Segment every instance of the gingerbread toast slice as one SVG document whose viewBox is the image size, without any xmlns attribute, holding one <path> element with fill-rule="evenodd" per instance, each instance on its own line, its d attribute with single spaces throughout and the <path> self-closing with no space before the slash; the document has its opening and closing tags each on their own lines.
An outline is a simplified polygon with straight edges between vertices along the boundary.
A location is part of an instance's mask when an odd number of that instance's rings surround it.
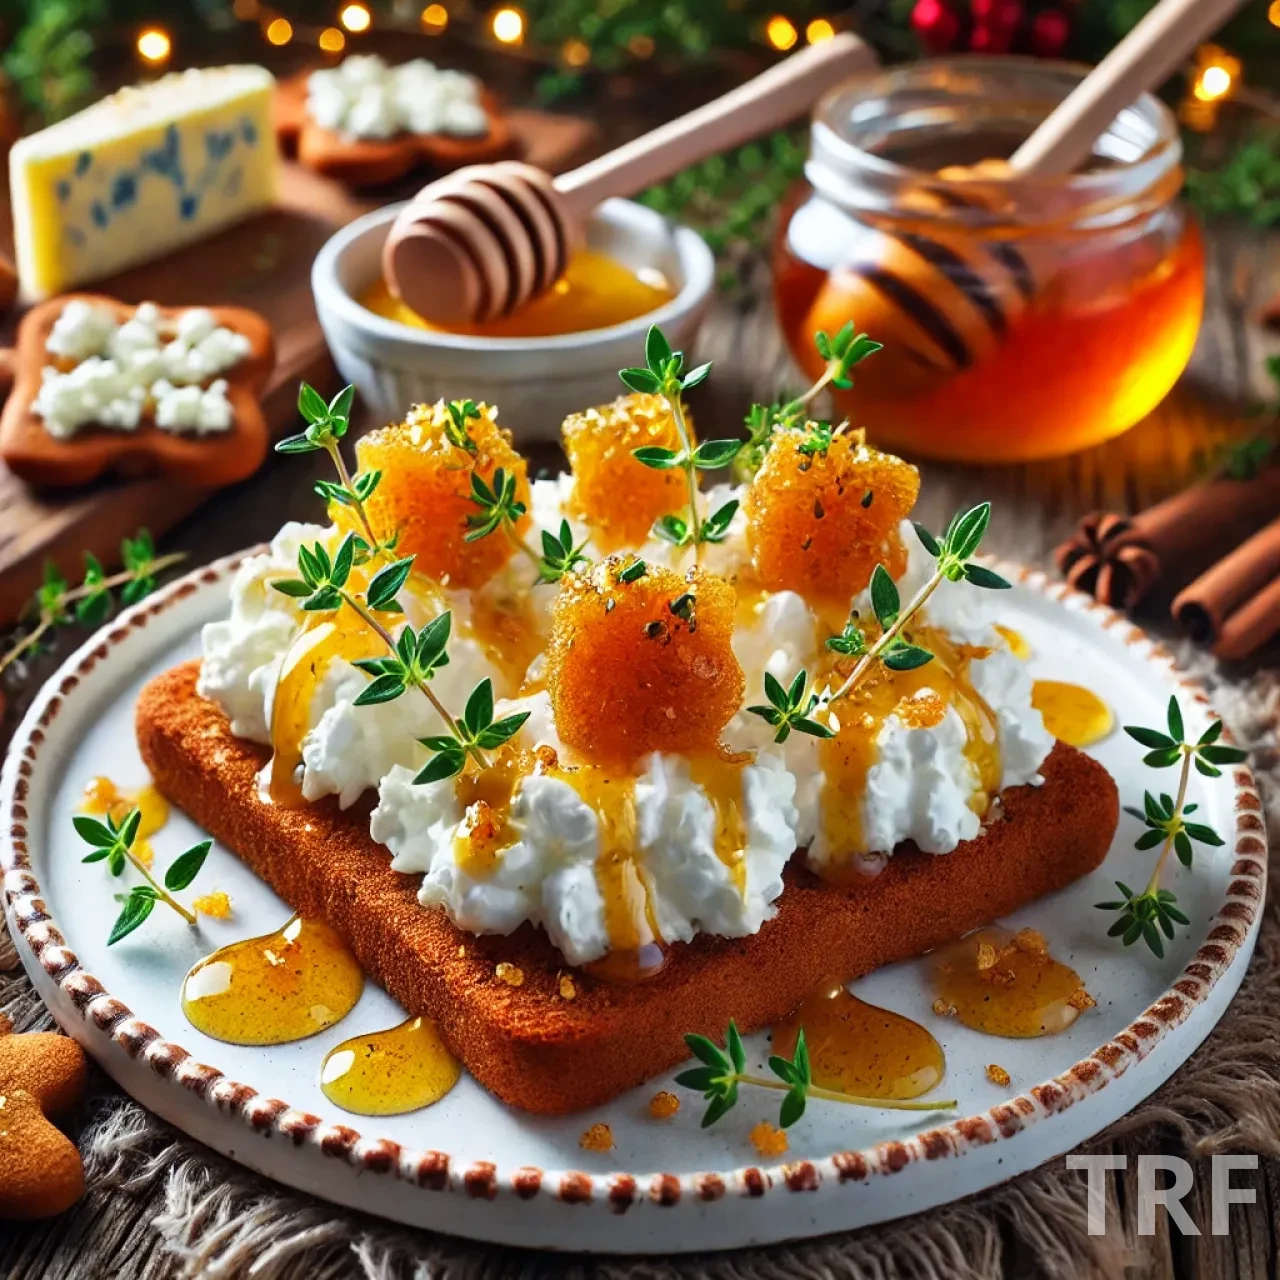
<svg viewBox="0 0 1280 1280">
<path fill-rule="evenodd" d="M 323 917 L 347 939 L 364 969 L 411 1013 L 433 1017 L 450 1049 L 482 1084 L 507 1104 L 537 1113 L 561 1114 L 599 1105 L 686 1058 L 685 1032 L 697 1031 L 720 1039 L 731 1016 L 745 1032 L 762 1028 L 787 1015 L 822 979 L 852 977 L 925 952 L 1065 886 L 1102 863 L 1118 822 L 1118 791 L 1104 767 L 1073 748 L 1058 743 L 1043 768 L 1044 785 L 1012 789 L 1003 795 L 1003 816 L 980 837 L 943 856 L 924 855 L 910 845 L 901 847 L 880 875 L 855 888 L 836 887 L 815 877 L 795 860 L 788 868 L 777 914 L 755 935 L 737 940 L 706 936 L 670 949 L 666 965 L 653 977 L 633 985 L 608 984 L 569 969 L 543 933 L 527 925 L 508 937 L 477 937 L 457 929 L 439 909 L 425 909 L 417 902 L 418 877 L 392 872 L 388 852 L 368 836 L 368 804 L 341 811 L 332 797 L 299 810 L 273 806 L 260 800 L 255 777 L 267 758 L 266 748 L 234 737 L 220 707 L 196 695 L 197 660 L 173 668 L 147 684 L 137 705 L 137 734 L 142 755 L 162 793 L 239 856 L 300 914 Z M 500 961 L 519 967 L 524 982 L 515 988 L 495 976 Z M 563 995 L 560 977 L 572 972 L 572 999 Z"/>
</svg>

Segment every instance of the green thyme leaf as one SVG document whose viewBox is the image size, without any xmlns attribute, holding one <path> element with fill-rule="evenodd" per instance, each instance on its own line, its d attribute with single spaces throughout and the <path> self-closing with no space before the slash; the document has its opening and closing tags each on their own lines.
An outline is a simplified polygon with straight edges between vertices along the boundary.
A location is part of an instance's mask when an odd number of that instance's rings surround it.
<svg viewBox="0 0 1280 1280">
<path fill-rule="evenodd" d="M 126 899 L 123 907 L 110 932 L 107 942 L 108 946 L 112 946 L 137 929 L 149 916 L 154 908 L 157 898 L 154 890 L 147 886 L 137 886 L 130 893 Z"/>
<path fill-rule="evenodd" d="M 202 868 L 212 845 L 212 841 L 206 840 L 183 852 L 167 869 L 164 879 L 165 888 L 171 891 L 180 891 L 186 889 L 194 880 Z"/>
</svg>

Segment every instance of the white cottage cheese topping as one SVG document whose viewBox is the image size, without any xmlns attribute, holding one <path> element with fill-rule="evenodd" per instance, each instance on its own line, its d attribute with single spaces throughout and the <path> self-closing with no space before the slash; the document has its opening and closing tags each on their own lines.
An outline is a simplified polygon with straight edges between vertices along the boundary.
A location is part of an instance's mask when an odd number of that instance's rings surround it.
<svg viewBox="0 0 1280 1280">
<path fill-rule="evenodd" d="M 458 72 L 441 70 L 422 58 L 391 68 L 377 55 L 351 55 L 335 68 L 317 71 L 308 78 L 307 111 L 319 126 L 357 138 L 387 139 L 403 132 L 475 136 L 487 133 L 489 125 L 475 80 Z"/>
<path fill-rule="evenodd" d="M 424 874 L 419 901 L 443 908 L 460 928 L 479 933 L 509 933 L 527 921 L 544 928 L 570 964 L 596 959 L 610 948 L 599 874 L 600 817 L 558 772 L 536 772 L 519 783 L 510 809 L 507 843 L 491 868 L 458 863 L 456 838 L 466 817 L 452 780 L 417 786 L 411 781 L 427 757 L 413 739 L 439 731 L 424 700 L 408 696 L 371 708 L 353 706 L 368 677 L 340 660 L 332 664 L 314 688 L 303 750 L 303 795 L 336 794 L 344 806 L 376 787 L 371 834 L 391 850 L 397 870 Z M 784 865 L 798 845 L 818 867 L 851 851 L 829 849 L 822 828 L 828 789 L 817 739 L 797 732 L 779 746 L 765 722 L 743 710 L 725 732 L 729 747 L 757 753 L 743 770 L 744 880 L 739 884 L 715 847 L 718 826 L 712 802 L 681 757 L 657 754 L 643 761 L 634 788 L 637 838 L 632 862 L 647 893 L 649 912 L 634 922 L 642 940 L 651 936 L 651 921 L 664 941 L 688 940 L 701 931 L 736 937 L 755 932 L 774 909 Z M 981 822 L 972 804 L 981 783 L 966 752 L 967 726 L 950 706 L 938 721 L 922 727 L 891 714 L 880 728 L 859 812 L 866 853 L 886 853 L 908 839 L 927 852 L 945 853 L 979 833 Z M 299 540 L 337 540 L 332 530 L 290 524 L 280 533 L 269 554 L 243 566 L 233 586 L 231 620 L 206 627 L 201 691 L 226 706 L 236 732 L 264 741 L 284 652 L 301 619 L 292 602 L 267 588 L 269 578 L 292 574 Z M 969 681 L 989 709 L 999 739 L 1004 787 L 1033 783 L 1053 743 L 1031 701 L 1031 677 L 994 632 L 985 613 L 994 597 L 966 584 L 946 584 L 931 599 L 923 619 L 961 641 L 993 650 L 969 662 Z M 778 591 L 741 610 L 733 646 L 746 675 L 746 705 L 760 702 L 766 670 L 785 684 L 802 666 L 812 671 L 821 656 L 822 625 L 798 594 Z M 457 619 L 449 666 L 436 678 L 445 705 L 460 706 L 475 681 L 487 675 L 504 684 L 465 628 L 474 600 L 468 592 L 445 593 Z M 516 742 L 527 751 L 545 743 L 555 751 L 559 770 L 582 765 L 557 737 L 549 696 L 543 691 L 499 702 L 496 714 L 531 713 Z M 558 529 L 573 483 L 563 477 L 531 485 L 534 542 L 540 529 Z M 910 558 L 900 586 L 904 601 L 927 579 L 932 564 L 909 524 L 902 525 Z M 483 592 L 515 595 L 528 590 L 529 565 L 515 555 Z M 750 564 L 739 518 L 718 552 L 724 571 Z M 539 587 L 530 596 L 535 629 L 545 634 L 553 588 Z M 735 493 L 725 489 L 707 499 L 711 508 Z M 665 544 L 653 543 L 641 555 L 665 556 Z M 542 659 L 536 659 L 526 679 L 537 680 Z"/>
<path fill-rule="evenodd" d="M 493 873 L 475 879 L 457 863 L 455 839 L 464 816 L 452 780 L 414 787 L 410 770 L 397 767 L 382 781 L 370 833 L 393 852 L 395 870 L 425 873 L 419 901 L 443 907 L 459 927 L 478 933 L 510 933 L 527 920 L 543 927 L 571 965 L 596 960 L 611 950 L 605 899 L 595 870 L 600 850 L 600 820 L 569 783 L 553 776 L 534 775 L 524 780 L 513 801 L 509 824 L 516 841 L 503 850 Z M 635 782 L 637 841 L 635 865 L 647 889 L 649 905 L 664 941 L 688 941 L 700 931 L 735 937 L 753 934 L 770 915 L 782 888 L 781 871 L 795 848 L 792 776 L 770 759 L 742 769 L 742 788 L 747 841 L 744 852 L 745 893 L 716 851 L 716 816 L 706 793 L 690 778 L 687 760 L 657 753 L 646 760 Z M 646 915 L 639 911 L 634 922 L 642 944 L 654 940 Z"/>
<path fill-rule="evenodd" d="M 244 335 L 217 324 L 211 312 L 201 307 L 184 311 L 174 323 L 152 303 L 141 303 L 129 319 L 119 325 L 112 310 L 73 298 L 61 311 L 46 342 L 47 352 L 62 362 L 75 362 L 69 371 L 46 365 L 32 411 L 56 438 L 67 438 L 88 424 L 128 431 L 138 429 L 148 404 L 153 405 L 155 425 L 170 432 L 204 434 L 229 430 L 235 421 L 224 380 L 210 381 L 248 356 L 252 344 Z"/>
</svg>

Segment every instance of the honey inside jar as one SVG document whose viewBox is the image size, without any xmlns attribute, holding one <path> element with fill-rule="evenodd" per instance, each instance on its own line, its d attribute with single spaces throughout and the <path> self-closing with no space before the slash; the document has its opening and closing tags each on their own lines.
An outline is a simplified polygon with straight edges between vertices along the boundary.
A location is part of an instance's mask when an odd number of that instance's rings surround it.
<svg viewBox="0 0 1280 1280">
<path fill-rule="evenodd" d="M 676 296 L 673 287 L 657 269 L 648 267 L 635 271 L 605 254 L 584 248 L 572 256 L 563 276 L 546 292 L 529 300 L 509 315 L 479 323 L 455 325 L 446 330 L 428 323 L 392 294 L 381 278 L 360 297 L 361 304 L 377 315 L 416 328 L 498 338 L 544 337 L 588 331 L 617 325 L 655 311 Z"/>
<path fill-rule="evenodd" d="M 966 67 L 943 61 L 864 77 L 819 110 L 809 171 L 816 185 L 799 187 L 785 208 L 773 260 L 777 313 L 792 352 L 807 374 L 822 372 L 813 337 L 821 329 L 833 334 L 849 320 L 887 349 L 858 370 L 855 390 L 834 393 L 839 412 L 852 414 L 872 444 L 928 456 L 969 461 L 1016 461 L 1060 455 L 1096 444 L 1128 429 L 1158 404 L 1184 369 L 1194 344 L 1203 303 L 1204 253 L 1200 232 L 1175 200 L 1181 184 L 1175 123 L 1162 105 L 1146 97 L 1104 138 L 1081 172 L 1055 179 L 1010 176 L 987 158 L 1012 155 L 1035 121 L 1073 88 L 1079 73 L 1064 67 L 1027 67 L 1017 60 L 985 59 Z M 843 150 L 825 142 L 820 126 L 844 144 Z"/>
</svg>

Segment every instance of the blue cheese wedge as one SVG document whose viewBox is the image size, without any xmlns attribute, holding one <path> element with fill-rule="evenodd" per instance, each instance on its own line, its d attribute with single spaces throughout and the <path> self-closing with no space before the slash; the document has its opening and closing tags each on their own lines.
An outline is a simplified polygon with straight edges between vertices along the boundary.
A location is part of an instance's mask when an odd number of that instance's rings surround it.
<svg viewBox="0 0 1280 1280">
<path fill-rule="evenodd" d="M 73 116 L 15 143 L 10 154 L 10 175 L 18 272 L 23 296 L 35 301 L 174 251 L 275 203 L 278 162 L 272 117 L 273 76 L 258 66 L 228 66 L 174 73 L 149 84 L 127 88 Z"/>
</svg>

